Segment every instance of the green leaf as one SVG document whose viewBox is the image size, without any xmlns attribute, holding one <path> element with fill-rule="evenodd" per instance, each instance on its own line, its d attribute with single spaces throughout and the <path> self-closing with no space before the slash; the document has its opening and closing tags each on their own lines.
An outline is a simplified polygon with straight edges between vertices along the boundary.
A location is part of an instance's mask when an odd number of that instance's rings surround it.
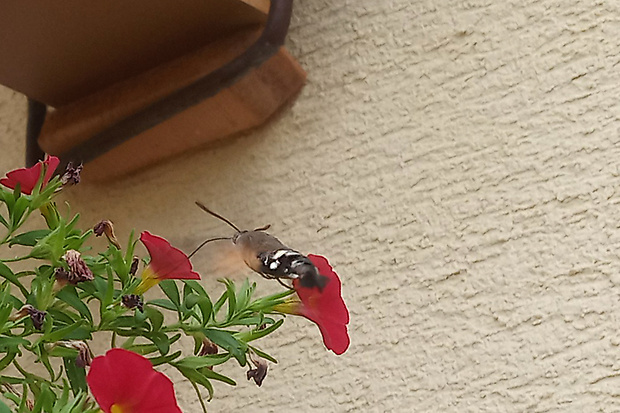
<svg viewBox="0 0 620 413">
<path fill-rule="evenodd" d="M 51 411 L 51 410 L 56 398 L 55 394 L 50 389 L 48 384 L 44 382 L 41 386 L 41 390 L 35 399 L 35 404 L 32 410 L 32 413 L 47 412 Z"/>
<path fill-rule="evenodd" d="M 9 351 L 6 356 L 3 357 L 0 361 L 0 371 L 4 370 L 13 360 L 18 355 L 17 351 Z"/>
<path fill-rule="evenodd" d="M 228 299 L 228 304 L 227 321 L 229 321 L 233 318 L 236 311 L 237 310 L 236 305 L 236 299 L 235 288 L 233 283 L 227 280 L 226 284 Z"/>
<path fill-rule="evenodd" d="M 205 336 L 219 346 L 229 351 L 238 361 L 241 366 L 245 366 L 246 362 L 246 357 L 247 345 L 241 342 L 234 337 L 233 333 L 227 331 L 208 328 L 203 328 L 202 331 Z"/>
<path fill-rule="evenodd" d="M 176 305 L 177 310 L 180 306 L 180 297 L 178 288 L 176 284 L 173 280 L 164 280 L 159 283 L 159 287 L 170 300 L 172 302 Z"/>
<path fill-rule="evenodd" d="M 154 332 L 155 331 L 156 332 L 160 330 L 162 326 L 164 321 L 164 317 L 162 313 L 158 310 L 151 306 L 149 306 L 144 309 L 146 314 L 150 320 Z"/>
<path fill-rule="evenodd" d="M 249 303 L 252 295 L 256 287 L 256 283 L 250 283 L 248 279 L 246 278 L 243 283 L 236 297 L 237 304 L 237 308 L 246 308 Z"/>
<path fill-rule="evenodd" d="M 169 352 L 170 346 L 170 341 L 166 334 L 159 332 L 154 333 L 148 333 L 144 334 L 144 337 L 153 342 L 157 347 L 161 355 L 165 355 Z"/>
<path fill-rule="evenodd" d="M 221 364 L 225 362 L 231 358 L 231 353 L 226 353 L 224 354 L 218 354 L 202 356 L 193 356 L 187 357 L 174 363 L 173 365 L 178 367 L 182 367 L 194 369 L 198 369 L 206 367 L 210 367 Z"/>
<path fill-rule="evenodd" d="M 83 321 L 79 321 L 75 323 L 59 329 L 55 329 L 55 330 L 43 336 L 43 341 L 53 343 L 65 339 L 69 339 L 70 334 L 83 325 Z"/>
<path fill-rule="evenodd" d="M 255 329 L 249 332 L 237 333 L 237 337 L 241 339 L 246 342 L 249 342 L 263 337 L 273 332 L 277 329 L 284 323 L 284 319 L 282 319 L 270 326 L 262 329 Z"/>
<path fill-rule="evenodd" d="M 18 278 L 6 264 L 0 262 L 0 276 L 3 277 L 13 284 L 17 286 L 23 294 L 25 298 L 29 296 L 30 292 L 22 285 Z"/>
<path fill-rule="evenodd" d="M 54 357 L 71 358 L 75 359 L 78 355 L 79 354 L 78 350 L 72 348 L 68 348 L 61 346 L 55 346 L 48 352 L 49 356 Z"/>
<path fill-rule="evenodd" d="M 164 356 L 149 358 L 154 367 L 162 364 L 169 364 L 169 363 L 177 358 L 182 355 L 182 351 L 177 351 L 177 352 Z"/>
<path fill-rule="evenodd" d="M 27 340 L 20 337 L 10 337 L 2 336 L 0 339 L 0 352 L 6 352 L 12 349 L 18 351 L 18 346 L 28 347 L 32 344 Z"/>
<path fill-rule="evenodd" d="M 0 224 L 4 226 L 4 227 L 8 229 L 9 227 L 9 225 L 5 218 L 1 215 L 0 216 Z"/>
<path fill-rule="evenodd" d="M 249 346 L 258 356 L 263 358 L 267 360 L 277 364 L 278 363 L 276 359 L 267 353 L 264 352 L 255 347 L 251 346 Z"/>
<path fill-rule="evenodd" d="M 36 245 L 38 241 L 50 234 L 51 231 L 48 229 L 43 229 L 39 230 L 35 230 L 23 233 L 11 238 L 9 241 L 9 246 L 17 245 L 30 246 L 32 247 Z"/>
<path fill-rule="evenodd" d="M 187 378 L 190 382 L 198 384 L 207 389 L 209 396 L 208 400 L 212 400 L 214 389 L 208 378 L 207 378 L 202 374 L 196 370 L 188 368 L 181 367 L 177 367 L 180 373 Z"/>
<path fill-rule="evenodd" d="M 87 305 L 79 298 L 78 293 L 75 287 L 67 284 L 64 288 L 57 292 L 56 297 L 62 301 L 63 301 L 75 309 L 85 318 L 91 323 L 93 322 L 92 315 Z"/>
<path fill-rule="evenodd" d="M 167 299 L 155 299 L 150 301 L 149 301 L 145 304 L 150 305 L 157 306 L 163 308 L 173 311 L 177 311 L 178 307 L 171 301 Z"/>
<path fill-rule="evenodd" d="M 21 225 L 21 221 L 29 205 L 29 199 L 20 195 L 13 206 L 11 217 L 11 224 L 13 229 L 17 228 Z"/>
<path fill-rule="evenodd" d="M 0 400 L 0 413 L 11 413 L 11 411 L 9 407 L 6 404 Z"/>
<path fill-rule="evenodd" d="M 76 395 L 81 392 L 86 392 L 88 391 L 87 387 L 85 369 L 77 366 L 75 363 L 75 359 L 64 358 L 63 360 L 66 374 L 69 380 L 73 394 Z"/>
<path fill-rule="evenodd" d="M 200 374 L 201 372 L 205 377 L 223 382 L 233 386 L 237 385 L 236 384 L 236 382 L 232 379 L 228 377 L 209 369 L 205 368 L 200 370 Z"/>
</svg>

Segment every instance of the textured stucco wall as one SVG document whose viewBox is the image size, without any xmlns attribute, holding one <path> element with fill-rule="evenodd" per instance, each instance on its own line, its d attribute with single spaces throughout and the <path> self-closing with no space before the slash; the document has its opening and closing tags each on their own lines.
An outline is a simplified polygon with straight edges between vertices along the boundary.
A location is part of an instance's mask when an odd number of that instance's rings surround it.
<svg viewBox="0 0 620 413">
<path fill-rule="evenodd" d="M 620 411 L 620 259 L 620 190 L 620 105 L 620 5 L 614 1 L 363 0 L 297 1 L 288 46 L 309 73 L 308 83 L 296 103 L 269 126 L 224 146 L 188 155 L 122 181 L 103 186 L 82 185 L 66 195 L 75 210 L 83 211 L 83 223 L 112 218 L 122 235 L 132 227 L 153 230 L 188 250 L 206 237 L 228 230 L 191 205 L 197 197 L 244 227 L 273 223 L 273 233 L 302 251 L 327 254 L 344 281 L 344 295 L 351 312 L 351 348 L 339 358 L 324 350 L 315 326 L 290 317 L 281 331 L 261 344 L 279 358 L 261 389 L 244 380 L 244 371 L 232 365 L 225 370 L 240 381 L 235 390 L 219 384 L 210 411 L 329 412 L 477 412 Z M 21 165 L 25 99 L 5 89 L 0 90 L 0 159 L 3 170 Z M 192 392 L 179 382 L 177 392 L 186 412 L 199 411 Z M 209 272 L 205 258 L 198 256 L 195 265 L 202 273 Z"/>
</svg>

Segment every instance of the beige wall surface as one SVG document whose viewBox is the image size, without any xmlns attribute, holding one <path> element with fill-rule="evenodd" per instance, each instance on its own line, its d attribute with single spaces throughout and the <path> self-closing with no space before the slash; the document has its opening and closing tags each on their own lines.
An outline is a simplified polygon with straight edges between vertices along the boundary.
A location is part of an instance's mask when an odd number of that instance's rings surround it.
<svg viewBox="0 0 620 413">
<path fill-rule="evenodd" d="M 222 370 L 239 380 L 237 389 L 218 385 L 209 411 L 284 412 L 580 412 L 620 411 L 620 133 L 620 3 L 610 0 L 472 1 L 450 0 L 309 0 L 296 2 L 288 46 L 310 75 L 298 100 L 272 124 L 225 145 L 192 153 L 118 182 L 74 187 L 65 196 L 87 225 L 105 217 L 115 221 L 118 233 L 126 236 L 130 228 L 149 229 L 188 251 L 207 236 L 228 234 L 230 230 L 192 206 L 198 198 L 246 228 L 272 223 L 272 233 L 302 251 L 327 255 L 344 282 L 344 297 L 351 311 L 351 349 L 340 358 L 325 350 L 315 325 L 290 317 L 280 331 L 260 344 L 278 358 L 261 389 L 244 379 L 245 371 L 231 364 Z M 22 165 L 25 99 L 5 89 L 0 90 L 0 164 L 4 170 Z M 200 411 L 189 386 L 178 380 L 177 394 L 186 412 Z M 204 255 L 198 255 L 194 265 L 208 279 L 209 267 Z M 274 288 L 269 282 L 255 277 L 263 290 Z M 222 288 L 212 280 L 206 281 L 210 288 Z"/>
</svg>

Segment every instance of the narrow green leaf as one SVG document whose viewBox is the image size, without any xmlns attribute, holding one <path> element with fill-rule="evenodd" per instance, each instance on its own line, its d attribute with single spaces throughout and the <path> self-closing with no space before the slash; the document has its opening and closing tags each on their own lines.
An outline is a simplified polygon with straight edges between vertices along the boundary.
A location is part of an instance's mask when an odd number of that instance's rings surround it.
<svg viewBox="0 0 620 413">
<path fill-rule="evenodd" d="M 214 390 L 212 385 L 208 379 L 204 375 L 197 371 L 189 368 L 177 367 L 180 373 L 187 378 L 190 382 L 198 384 L 207 389 L 209 396 L 208 400 L 212 400 Z"/>
<path fill-rule="evenodd" d="M 21 283 L 18 278 L 8 266 L 0 261 L 0 276 L 3 277 L 13 284 L 17 286 L 23 294 L 25 298 L 29 296 L 30 292 Z"/>
<path fill-rule="evenodd" d="M 218 354 L 202 356 L 192 356 L 186 357 L 179 361 L 174 363 L 175 366 L 196 369 L 198 369 L 206 367 L 210 367 L 221 364 L 225 362 L 231 358 L 231 353 L 226 353 L 224 354 Z"/>
<path fill-rule="evenodd" d="M 263 358 L 267 360 L 277 364 L 278 363 L 276 359 L 267 353 L 264 352 L 255 347 L 251 346 L 249 346 L 258 356 Z"/>
<path fill-rule="evenodd" d="M 199 371 L 203 374 L 203 375 L 209 379 L 217 380 L 228 384 L 234 386 L 236 385 L 236 382 L 232 379 L 228 377 L 214 371 L 207 368 L 204 368 Z"/>
<path fill-rule="evenodd" d="M 280 319 L 279 321 L 272 325 L 268 327 L 261 329 L 255 329 L 249 332 L 245 332 L 237 333 L 236 336 L 246 342 L 254 341 L 267 335 L 273 332 L 277 329 L 284 323 L 284 319 Z"/>
<path fill-rule="evenodd" d="M 177 351 L 177 352 L 164 356 L 149 358 L 154 367 L 162 364 L 168 364 L 172 361 L 179 357 L 182 353 L 181 351 Z"/>
<path fill-rule="evenodd" d="M 51 231 L 48 229 L 43 229 L 39 230 L 35 230 L 23 233 L 11 238 L 9 241 L 9 246 L 17 245 L 30 246 L 32 247 L 36 245 L 38 241 L 50 234 Z"/>
<path fill-rule="evenodd" d="M 46 342 L 51 342 L 51 343 L 65 339 L 69 339 L 70 334 L 82 326 L 83 321 L 79 321 L 75 323 L 59 329 L 56 329 L 50 333 L 44 334 L 43 339 Z"/>
<path fill-rule="evenodd" d="M 170 346 L 170 342 L 166 334 L 159 332 L 154 333 L 150 333 L 144 334 L 144 337 L 153 342 L 157 347 L 161 355 L 165 355 L 169 352 Z"/>
<path fill-rule="evenodd" d="M 162 326 L 164 321 L 164 317 L 162 313 L 158 310 L 152 306 L 147 306 L 144 310 L 149 319 L 150 319 L 152 327 L 155 332 L 159 331 Z"/>
<path fill-rule="evenodd" d="M 79 298 L 78 293 L 75 287 L 71 285 L 64 286 L 64 288 L 57 292 L 56 297 L 60 300 L 66 303 L 75 309 L 85 318 L 91 323 L 93 322 L 92 315 L 87 305 Z"/>
<path fill-rule="evenodd" d="M 167 299 L 155 299 L 150 301 L 149 301 L 145 304 L 156 306 L 173 311 L 177 311 L 177 306 L 171 301 Z"/>
<path fill-rule="evenodd" d="M 159 283 L 159 287 L 170 300 L 175 304 L 177 309 L 180 307 L 180 297 L 178 287 L 173 280 L 164 280 Z"/>
<path fill-rule="evenodd" d="M 63 360 L 66 374 L 69 380 L 71 387 L 74 396 L 81 392 L 86 392 L 88 391 L 87 387 L 85 369 L 77 366 L 75 363 L 75 359 L 64 358 Z"/>
<path fill-rule="evenodd" d="M 207 328 L 203 328 L 202 331 L 204 335 L 216 344 L 230 352 L 238 361 L 241 366 L 245 366 L 246 362 L 246 357 L 247 345 L 236 339 L 231 332 Z"/>
<path fill-rule="evenodd" d="M 5 218 L 1 215 L 0 216 L 0 224 L 4 226 L 4 227 L 8 229 L 9 227 L 9 225 Z"/>
<path fill-rule="evenodd" d="M 11 411 L 9 407 L 6 404 L 0 400 L 0 413 L 11 413 Z"/>
<path fill-rule="evenodd" d="M 235 288 L 233 283 L 228 281 L 226 284 L 228 299 L 228 304 L 227 321 L 229 321 L 233 318 L 236 311 L 237 310 L 236 305 L 236 299 Z"/>
</svg>

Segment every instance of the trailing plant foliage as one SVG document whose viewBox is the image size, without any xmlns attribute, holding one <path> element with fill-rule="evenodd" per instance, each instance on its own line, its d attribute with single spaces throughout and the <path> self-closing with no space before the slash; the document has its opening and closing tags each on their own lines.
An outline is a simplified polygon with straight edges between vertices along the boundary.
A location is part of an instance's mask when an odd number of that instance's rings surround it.
<svg viewBox="0 0 620 413">
<path fill-rule="evenodd" d="M 173 391 L 169 394 L 159 389 L 142 389 L 130 377 L 160 374 L 152 368 L 168 364 L 179 371 L 193 386 L 205 412 L 204 400 L 213 397 L 213 380 L 235 385 L 235 381 L 223 374 L 218 366 L 230 361 L 249 369 L 248 376 L 260 385 L 267 371 L 267 361 L 277 362 L 272 356 L 256 347 L 257 340 L 276 331 L 284 322 L 283 313 L 300 314 L 318 323 L 323 334 L 325 327 L 317 319 L 316 313 L 300 310 L 301 301 L 293 296 L 295 291 L 285 290 L 278 294 L 256 297 L 254 283 L 247 280 L 239 285 L 223 279 L 224 291 L 215 300 L 208 294 L 186 255 L 163 239 L 146 231 L 137 240 L 133 231 L 125 242 L 119 242 L 109 221 L 102 221 L 92 229 L 82 230 L 78 225 L 79 215 L 62 215 L 53 200 L 65 186 L 79 182 L 79 168 L 71 168 L 62 176 L 51 177 L 58 158 L 50 157 L 32 168 L 13 171 L 0 181 L 0 350 L 0 412 L 48 412 L 59 413 L 92 412 L 136 413 L 149 410 L 145 405 L 129 405 L 122 394 L 134 385 L 145 400 L 155 399 L 176 404 Z M 109 352 L 94 359 L 90 347 L 92 340 L 106 340 L 110 349 L 119 348 L 126 352 Z M 89 238 L 105 234 L 108 240 L 107 249 L 95 252 L 87 244 Z M 346 346 L 341 338 L 336 352 L 341 353 L 349 346 L 344 319 L 340 317 L 340 335 L 346 334 Z M 182 337 L 190 337 L 195 344 L 188 353 L 178 344 Z M 34 373 L 24 359 L 35 360 L 45 373 Z M 124 387 L 103 384 L 107 374 L 111 382 L 125 382 Z M 22 227 L 29 221 L 42 227 L 26 231 Z M 140 240 L 149 254 L 138 254 L 136 246 Z M 148 290 L 156 285 L 163 294 L 155 294 Z M 168 378 L 155 379 L 166 387 Z M 336 296 L 340 299 L 340 280 Z"/>
</svg>

